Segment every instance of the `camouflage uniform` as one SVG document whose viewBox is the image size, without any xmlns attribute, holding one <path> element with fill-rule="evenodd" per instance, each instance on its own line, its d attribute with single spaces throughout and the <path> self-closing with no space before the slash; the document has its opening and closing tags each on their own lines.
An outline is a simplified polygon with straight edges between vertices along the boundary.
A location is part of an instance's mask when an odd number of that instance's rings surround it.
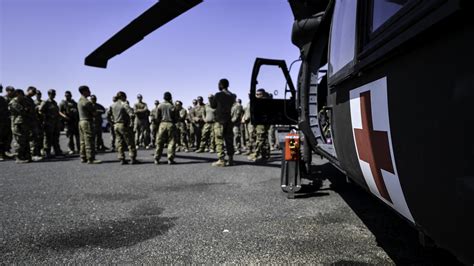
<svg viewBox="0 0 474 266">
<path fill-rule="evenodd" d="M 68 139 L 68 145 L 69 151 L 79 151 L 80 149 L 79 124 L 79 115 L 77 103 L 73 99 L 69 100 L 63 100 L 60 104 L 59 109 L 60 107 L 60 112 L 67 116 L 70 119 L 65 119 L 64 122 L 65 127 L 66 135 Z"/>
<path fill-rule="evenodd" d="M 110 125 L 111 141 L 111 142 L 110 146 L 112 150 L 115 150 L 116 148 L 116 144 L 115 146 L 116 140 L 116 136 L 115 132 L 114 121 L 112 113 L 112 106 L 110 106 L 107 111 L 107 119 Z"/>
<path fill-rule="evenodd" d="M 8 104 L 5 98 L 0 96 L 0 160 L 3 160 L 6 156 L 5 154 L 8 150 L 8 146 L 10 145 L 9 140 L 9 136 L 8 132 L 10 131 L 11 133 L 11 125 L 9 115 Z"/>
<path fill-rule="evenodd" d="M 205 119 L 204 117 L 205 124 L 203 128 L 201 138 L 201 142 L 199 146 L 199 152 L 202 152 L 208 149 L 209 151 L 214 152 L 215 150 L 215 136 L 214 132 L 215 116 L 215 109 L 214 109 L 209 105 L 211 104 L 207 104 L 205 105 L 204 114 Z"/>
<path fill-rule="evenodd" d="M 106 148 L 104 144 L 102 133 L 102 128 L 103 120 L 102 116 L 106 111 L 105 107 L 100 104 L 96 103 L 93 103 L 95 114 L 93 121 L 94 127 L 94 141 L 96 149 L 97 150 L 105 150 Z"/>
<path fill-rule="evenodd" d="M 270 155 L 270 147 L 268 135 L 269 130 L 269 126 L 267 125 L 255 125 L 255 129 L 256 141 L 255 150 L 254 154 L 253 154 L 249 157 L 254 160 L 257 159 L 268 159 Z"/>
<path fill-rule="evenodd" d="M 25 101 L 26 97 L 21 100 L 19 100 L 17 96 L 10 101 L 9 105 L 9 109 L 11 114 L 12 126 L 12 133 L 16 141 L 17 145 L 16 151 L 17 157 L 17 161 L 31 161 L 30 140 L 29 115 L 30 116 L 32 112 L 28 109 L 32 107 Z"/>
<path fill-rule="evenodd" d="M 60 121 L 59 108 L 56 101 L 52 99 L 48 99 L 42 102 L 39 108 L 40 113 L 42 114 L 44 124 L 44 130 L 45 134 L 44 139 L 44 146 L 43 146 L 46 156 L 49 157 L 50 155 L 51 147 L 53 147 L 54 153 L 56 155 L 61 155 L 62 153 L 59 143 L 60 133 Z"/>
<path fill-rule="evenodd" d="M 135 119 L 134 130 L 136 133 L 136 137 L 135 137 L 137 146 L 138 145 L 142 145 L 146 148 L 150 143 L 150 127 L 149 118 L 150 112 L 145 102 L 137 102 L 134 107 L 135 115 Z"/>
<path fill-rule="evenodd" d="M 42 99 L 38 98 L 34 101 L 36 110 L 35 108 L 36 117 L 38 122 L 39 132 L 38 130 L 39 135 L 38 137 L 40 141 L 41 145 L 40 151 L 41 155 L 44 155 L 45 152 L 44 147 L 45 130 L 44 119 L 44 115 L 41 113 L 40 108 L 42 103 L 44 103 L 44 101 Z M 38 93 L 37 91 L 37 95 L 38 97 Z"/>
<path fill-rule="evenodd" d="M 243 114 L 243 110 L 242 106 L 238 103 L 237 102 L 232 106 L 231 113 L 231 122 L 233 123 L 233 127 L 234 141 L 233 141 L 235 149 L 236 149 L 236 153 L 240 153 L 241 149 L 242 149 L 241 132 L 241 122 Z"/>
<path fill-rule="evenodd" d="M 125 102 L 121 100 L 117 100 L 111 107 L 112 116 L 113 118 L 116 137 L 116 146 L 118 154 L 118 159 L 122 161 L 125 159 L 125 145 L 127 145 L 129 151 L 129 155 L 132 160 L 135 160 L 137 155 L 136 147 L 133 132 L 129 125 L 132 123 L 133 109 Z"/>
<path fill-rule="evenodd" d="M 193 122 L 193 118 L 191 113 L 192 109 L 190 106 L 187 113 L 187 119 L 186 117 L 187 123 L 187 127 L 188 137 L 189 135 L 188 143 L 189 143 L 191 148 L 194 148 L 195 146 L 195 141 L 196 141 L 194 129 Z"/>
<path fill-rule="evenodd" d="M 5 141 L 3 142 L 4 146 L 4 152 L 10 152 L 11 148 L 11 144 L 13 139 L 12 128 L 12 122 L 9 111 L 6 113 L 0 114 L 0 116 L 2 115 L 6 115 L 7 121 L 6 119 L 7 126 L 5 131 L 4 132 L 5 136 Z M 13 97 L 5 96 L 4 98 L 7 106 L 7 110 L 9 104 L 13 99 Z"/>
<path fill-rule="evenodd" d="M 32 156 L 41 156 L 41 152 L 43 145 L 43 133 L 40 127 L 40 122 L 38 118 L 37 106 L 35 104 L 34 100 L 30 97 L 26 95 L 25 101 L 28 106 L 28 114 L 26 123 L 28 123 L 28 127 L 30 131 L 30 144 L 31 152 Z"/>
<path fill-rule="evenodd" d="M 177 118 L 176 127 L 177 131 L 176 138 L 178 145 L 178 149 L 182 149 L 187 152 L 189 149 L 188 139 L 187 134 L 187 130 L 186 119 L 188 115 L 188 114 L 187 110 L 181 107 L 181 109 L 177 110 L 178 117 Z"/>
<path fill-rule="evenodd" d="M 251 123 L 250 118 L 251 120 L 250 107 L 250 103 L 245 107 L 244 111 L 244 115 L 242 121 L 244 121 L 246 131 L 247 143 L 247 154 L 251 154 L 253 152 L 256 138 L 255 135 L 255 131 L 254 127 Z"/>
<path fill-rule="evenodd" d="M 234 151 L 233 140 L 233 131 L 232 133 L 233 126 L 231 120 L 231 110 L 232 106 L 236 100 L 236 96 L 230 92 L 226 90 L 222 90 L 215 95 L 210 101 L 211 107 L 215 108 L 215 117 L 216 123 L 214 124 L 215 136 L 216 147 L 218 158 L 218 162 L 223 162 L 225 157 L 224 148 L 224 143 L 225 141 L 225 146 L 229 160 L 229 164 L 232 164 L 233 160 Z"/>
<path fill-rule="evenodd" d="M 201 144 L 202 132 L 205 122 L 204 123 L 205 114 L 205 105 L 201 105 L 197 104 L 191 111 L 191 116 L 193 120 L 193 122 L 192 122 L 195 138 L 196 147 L 199 148 L 200 142 Z"/>
<path fill-rule="evenodd" d="M 80 156 L 83 162 L 88 161 L 90 162 L 95 160 L 95 153 L 94 132 L 94 128 L 93 121 L 95 114 L 95 109 L 92 103 L 88 99 L 83 96 L 81 96 L 77 105 L 79 116 L 79 124 L 80 146 Z"/>
<path fill-rule="evenodd" d="M 165 144 L 168 143 L 167 153 L 168 161 L 173 162 L 175 155 L 175 123 L 177 115 L 174 105 L 167 101 L 163 101 L 165 102 L 160 103 L 157 109 L 156 116 L 160 123 L 159 129 L 156 142 L 155 161 L 158 162 L 161 157 L 163 150 Z"/>
<path fill-rule="evenodd" d="M 156 142 L 156 136 L 158 131 L 159 125 L 157 118 L 155 117 L 158 105 L 155 105 L 155 106 L 150 113 L 151 127 L 151 143 L 153 146 Z"/>
</svg>

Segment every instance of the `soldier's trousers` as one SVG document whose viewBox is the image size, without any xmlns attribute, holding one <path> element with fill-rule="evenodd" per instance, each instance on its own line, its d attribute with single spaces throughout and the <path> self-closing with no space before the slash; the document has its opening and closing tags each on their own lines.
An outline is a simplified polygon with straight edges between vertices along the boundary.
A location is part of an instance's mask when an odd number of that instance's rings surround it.
<svg viewBox="0 0 474 266">
<path fill-rule="evenodd" d="M 62 152 L 60 148 L 59 140 L 60 136 L 60 125 L 58 120 L 57 123 L 46 123 L 44 126 L 44 145 L 43 147 L 46 154 L 49 155 L 51 150 L 52 147 L 56 156 L 62 154 Z"/>
<path fill-rule="evenodd" d="M 152 123 L 151 126 L 151 143 L 154 144 L 156 143 L 156 138 L 159 127 L 160 126 L 155 123 Z"/>
<path fill-rule="evenodd" d="M 92 121 L 85 120 L 81 120 L 79 123 L 80 148 L 80 157 L 84 160 L 94 160 L 95 158 L 95 149 L 93 125 Z"/>
<path fill-rule="evenodd" d="M 110 130 L 111 136 L 111 143 L 110 145 L 112 149 L 115 149 L 116 145 L 116 141 L 115 126 L 114 124 L 111 124 Z"/>
<path fill-rule="evenodd" d="M 189 139 L 189 141 L 188 139 L 190 145 L 194 147 L 195 145 L 195 140 L 196 140 L 195 136 L 194 127 L 192 123 L 189 123 L 188 125 Z"/>
<path fill-rule="evenodd" d="M 96 150 L 104 148 L 104 143 L 102 135 L 102 122 L 95 122 L 94 127 L 94 139 Z"/>
<path fill-rule="evenodd" d="M 198 123 L 193 123 L 193 127 L 195 139 L 195 145 L 198 149 L 199 148 L 201 141 L 202 135 L 202 131 L 204 124 L 205 123 L 200 122 Z"/>
<path fill-rule="evenodd" d="M 125 144 L 128 148 L 130 158 L 135 159 L 137 155 L 136 147 L 133 132 L 129 126 L 122 123 L 116 123 L 114 126 L 116 137 L 116 143 L 115 145 L 117 149 L 118 155 L 118 159 L 121 160 L 125 159 Z"/>
<path fill-rule="evenodd" d="M 25 124 L 13 124 L 12 127 L 12 134 L 17 144 L 16 151 L 17 155 L 17 159 L 24 160 L 31 160 L 30 139 L 30 128 Z"/>
<path fill-rule="evenodd" d="M 268 158 L 270 154 L 270 148 L 268 136 L 269 127 L 265 125 L 255 125 L 255 133 L 256 139 L 255 154 L 257 158 L 259 157 Z"/>
<path fill-rule="evenodd" d="M 148 121 L 143 121 L 137 120 L 135 126 L 136 138 L 135 136 L 136 142 L 136 144 L 139 145 L 143 144 L 145 147 L 149 145 L 150 143 L 150 127 Z"/>
<path fill-rule="evenodd" d="M 199 147 L 199 149 L 203 150 L 207 147 L 212 150 L 215 150 L 215 145 L 214 122 L 208 122 L 204 125 L 201 136 L 201 141 Z"/>
<path fill-rule="evenodd" d="M 10 138 L 11 132 L 11 125 L 6 121 L 1 123 L 0 124 L 0 156 L 3 156 L 5 153 L 6 152 L 10 150 L 11 136 Z M 10 122 L 10 120 L 7 121 Z"/>
<path fill-rule="evenodd" d="M 28 127 L 30 128 L 30 144 L 31 154 L 34 156 L 41 156 L 41 150 L 43 146 L 43 138 L 44 134 L 41 127 L 40 127 L 38 123 L 34 122 L 31 122 Z"/>
<path fill-rule="evenodd" d="M 224 160 L 225 156 L 224 149 L 224 142 L 225 144 L 225 148 L 229 157 L 231 157 L 235 154 L 233 143 L 233 126 L 231 122 L 230 121 L 225 123 L 220 123 L 218 122 L 214 123 L 214 129 L 216 146 L 217 154 L 219 160 Z"/>
<path fill-rule="evenodd" d="M 255 128 L 251 123 L 247 123 L 247 127 L 246 125 L 247 131 L 247 148 L 250 152 L 254 150 L 255 143 L 256 139 L 255 132 Z"/>
<path fill-rule="evenodd" d="M 233 125 L 234 142 L 234 148 L 239 151 L 240 151 L 242 147 L 242 143 L 241 136 L 242 138 L 241 129 L 241 124 L 239 123 L 237 123 Z"/>
<path fill-rule="evenodd" d="M 67 123 L 66 123 L 65 127 L 66 131 L 66 135 L 68 139 L 68 147 L 70 151 L 79 151 L 80 149 L 80 140 L 78 122 L 74 122 L 72 121 Z"/>
<path fill-rule="evenodd" d="M 189 149 L 189 147 L 187 135 L 187 131 L 186 124 L 183 122 L 178 122 L 176 125 L 176 139 L 179 147 L 184 147 L 185 149 Z"/>
<path fill-rule="evenodd" d="M 278 145 L 276 136 L 276 132 L 275 127 L 274 125 L 270 125 L 269 128 L 268 132 L 269 138 L 270 147 L 276 147 Z"/>
<path fill-rule="evenodd" d="M 247 137 L 246 137 L 248 133 L 246 131 L 246 127 L 245 123 L 240 123 L 241 140 L 241 146 L 242 148 L 247 146 Z"/>
<path fill-rule="evenodd" d="M 158 133 L 156 139 L 156 144 L 155 159 L 159 160 L 161 157 L 163 150 L 164 146 L 166 143 L 168 144 L 167 153 L 168 160 L 173 160 L 175 156 L 175 126 L 173 123 L 169 122 L 161 122 L 159 128 Z"/>
</svg>

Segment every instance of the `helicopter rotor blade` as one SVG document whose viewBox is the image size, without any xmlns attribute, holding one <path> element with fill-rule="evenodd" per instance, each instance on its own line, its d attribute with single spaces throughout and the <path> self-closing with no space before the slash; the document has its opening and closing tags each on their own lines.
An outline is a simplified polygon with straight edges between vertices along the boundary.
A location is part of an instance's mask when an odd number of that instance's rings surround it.
<svg viewBox="0 0 474 266">
<path fill-rule="evenodd" d="M 120 54 L 140 41 L 149 34 L 180 15 L 202 2 L 204 0 L 161 0 L 155 4 L 113 36 L 85 58 L 85 65 L 96 67 L 105 68 L 107 67 L 108 60 L 119 54 Z"/>
</svg>

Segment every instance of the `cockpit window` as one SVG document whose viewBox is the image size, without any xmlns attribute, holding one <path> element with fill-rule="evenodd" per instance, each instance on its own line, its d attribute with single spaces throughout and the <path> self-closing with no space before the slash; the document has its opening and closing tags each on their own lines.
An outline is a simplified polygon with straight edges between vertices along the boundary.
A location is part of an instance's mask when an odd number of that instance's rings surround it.
<svg viewBox="0 0 474 266">
<path fill-rule="evenodd" d="M 330 45 L 330 50 L 328 74 L 331 76 L 336 73 L 349 63 L 353 61 L 355 54 L 356 28 L 357 0 L 337 0 L 335 6 L 332 23 Z"/>
<path fill-rule="evenodd" d="M 398 12 L 406 3 L 411 0 L 373 0 L 373 6 L 372 25 L 371 32 L 375 31 L 390 18 Z"/>
</svg>

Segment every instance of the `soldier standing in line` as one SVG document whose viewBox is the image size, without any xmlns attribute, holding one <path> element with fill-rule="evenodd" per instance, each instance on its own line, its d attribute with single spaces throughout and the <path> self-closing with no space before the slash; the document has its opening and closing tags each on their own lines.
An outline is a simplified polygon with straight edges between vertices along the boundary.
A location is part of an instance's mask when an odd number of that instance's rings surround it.
<svg viewBox="0 0 474 266">
<path fill-rule="evenodd" d="M 201 142 L 202 132 L 205 122 L 204 123 L 205 116 L 205 107 L 203 102 L 203 98 L 199 95 L 197 98 L 197 103 L 195 107 L 191 110 L 191 116 L 193 120 L 193 126 L 195 138 L 195 145 L 198 150 Z"/>
<path fill-rule="evenodd" d="M 39 108 L 39 112 L 43 118 L 45 135 L 44 138 L 44 145 L 43 147 L 46 158 L 52 158 L 51 153 L 51 147 L 53 148 L 55 156 L 61 156 L 63 153 L 61 149 L 59 144 L 60 132 L 60 121 L 59 108 L 57 103 L 54 99 L 56 95 L 56 91 L 53 89 L 48 90 L 48 99 L 40 104 Z"/>
<path fill-rule="evenodd" d="M 154 105 L 154 107 L 150 113 L 151 134 L 151 141 L 150 146 L 153 147 L 155 146 L 156 140 L 156 136 L 158 131 L 159 125 L 157 122 L 156 113 L 159 102 L 158 100 L 155 100 Z"/>
<path fill-rule="evenodd" d="M 135 136 L 137 147 L 140 146 L 145 147 L 148 149 L 150 148 L 149 143 L 150 145 L 150 127 L 149 118 L 150 112 L 148 108 L 146 103 L 142 101 L 143 99 L 142 95 L 138 93 L 137 98 L 138 102 L 134 104 L 135 117 L 136 115 L 135 121 L 134 128 L 135 126 L 136 138 Z"/>
<path fill-rule="evenodd" d="M 270 148 L 268 135 L 269 127 L 268 125 L 255 125 L 255 131 L 256 141 L 255 152 L 247 157 L 250 160 L 256 162 L 264 161 L 268 159 L 270 154 Z M 256 98 L 265 98 L 269 96 L 262 87 L 256 91 Z"/>
<path fill-rule="evenodd" d="M 3 161 L 7 158 L 6 154 L 7 150 L 8 139 L 8 133 L 11 129 L 8 106 L 7 100 L 4 97 L 0 96 L 0 161 Z M 0 83 L 0 93 L 4 92 L 3 91 L 3 87 Z"/>
<path fill-rule="evenodd" d="M 215 109 L 215 118 L 216 122 L 214 127 L 215 133 L 215 137 L 218 160 L 211 165 L 213 166 L 220 167 L 233 165 L 233 156 L 234 154 L 232 124 L 231 119 L 231 109 L 236 100 L 236 96 L 228 90 L 229 82 L 227 79 L 221 79 L 218 84 L 219 91 L 210 101 L 211 107 Z M 224 141 L 228 159 L 227 163 L 225 162 Z"/>
<path fill-rule="evenodd" d="M 253 153 L 255 141 L 255 132 L 254 127 L 251 122 L 250 103 L 248 103 L 245 108 L 244 110 L 244 114 L 242 118 L 242 122 L 245 126 L 245 130 L 247 139 L 247 151 L 244 155 L 249 155 Z"/>
<path fill-rule="evenodd" d="M 176 131 L 177 132 L 176 137 L 178 145 L 176 151 L 180 151 L 189 152 L 189 146 L 188 142 L 187 131 L 186 120 L 188 112 L 184 107 L 183 109 L 182 102 L 180 101 L 176 101 L 175 106 L 177 114 Z"/>
<path fill-rule="evenodd" d="M 92 102 L 87 99 L 91 94 L 89 87 L 84 85 L 79 87 L 79 91 L 81 96 L 77 105 L 79 116 L 79 124 L 80 146 L 80 155 L 82 163 L 95 164 L 100 164 L 101 161 L 95 159 L 94 131 L 94 126 L 93 121 L 95 114 L 95 109 Z"/>
<path fill-rule="evenodd" d="M 25 98 L 24 93 L 21 89 L 17 89 L 14 93 L 14 98 L 10 101 L 9 106 L 9 110 L 11 114 L 12 132 L 17 144 L 16 153 L 16 163 L 26 163 L 31 162 L 30 139 L 29 118 L 31 111 L 28 109 L 32 107 L 26 102 Z"/>
<path fill-rule="evenodd" d="M 247 136 L 246 127 L 245 123 L 242 122 L 242 119 L 245 113 L 245 108 L 243 107 L 241 99 L 238 99 L 237 101 L 238 103 L 242 108 L 241 120 L 239 122 L 240 126 L 241 140 L 241 151 L 242 153 L 245 149 L 246 151 L 247 143 Z"/>
<path fill-rule="evenodd" d="M 40 107 L 43 102 L 42 98 L 42 94 L 40 90 L 36 90 L 36 100 L 34 100 L 35 107 L 35 111 L 38 123 L 39 130 L 39 134 L 38 139 L 39 137 L 41 145 L 40 152 L 41 156 L 45 156 L 44 144 L 45 136 L 46 132 L 45 134 L 44 116 L 40 111 Z"/>
<path fill-rule="evenodd" d="M 7 114 L 8 118 L 8 126 L 6 129 L 5 136 L 6 140 L 4 143 L 4 147 L 5 157 L 9 158 L 13 158 L 15 156 L 10 152 L 11 150 L 11 145 L 13 138 L 10 114 L 9 113 Z M 7 106 L 14 97 L 15 91 L 14 87 L 10 86 L 5 87 L 6 95 L 4 96 Z"/>
<path fill-rule="evenodd" d="M 27 88 L 26 98 L 24 98 L 26 103 L 28 107 L 29 114 L 28 115 L 27 121 L 30 132 L 30 144 L 32 159 L 34 161 L 39 161 L 43 159 L 41 155 L 42 145 L 43 147 L 43 141 L 42 137 L 43 135 L 40 126 L 40 121 L 38 120 L 38 116 L 37 107 L 34 102 L 33 98 L 36 94 L 37 90 L 35 87 L 31 86 Z"/>
<path fill-rule="evenodd" d="M 97 102 L 97 98 L 94 94 L 90 96 L 91 102 L 92 102 L 95 109 L 94 124 L 94 140 L 95 146 L 97 151 L 103 151 L 107 150 L 107 148 L 104 144 L 102 133 L 103 116 L 106 112 L 106 110 L 104 106 L 98 103 Z"/>
<path fill-rule="evenodd" d="M 135 142 L 133 132 L 130 126 L 133 122 L 132 118 L 134 111 L 129 105 L 127 101 L 127 96 L 123 91 L 119 91 L 116 96 L 117 101 L 111 106 L 112 117 L 114 122 L 115 132 L 117 140 L 117 145 L 116 146 L 118 154 L 118 158 L 123 166 L 128 163 L 125 157 L 125 145 L 127 145 L 131 162 L 131 164 L 138 164 L 139 162 L 136 158 L 137 154 Z"/>
<path fill-rule="evenodd" d="M 111 150 L 112 152 L 115 151 L 116 147 L 115 143 L 116 141 L 116 136 L 115 131 L 113 118 L 112 113 L 112 106 L 110 106 L 107 111 L 107 119 L 110 125 L 111 141 Z M 116 96 L 113 96 L 112 100 L 114 104 L 117 100 Z"/>
<path fill-rule="evenodd" d="M 196 147 L 195 143 L 196 139 L 194 130 L 192 112 L 193 108 L 197 105 L 197 100 L 195 99 L 194 98 L 192 102 L 193 106 L 188 107 L 188 113 L 187 122 L 190 148 L 193 149 Z"/>
<path fill-rule="evenodd" d="M 210 103 L 209 103 L 205 105 L 204 112 L 204 121 L 205 123 L 202 131 L 200 144 L 196 153 L 208 152 L 213 153 L 215 152 L 215 138 L 214 133 L 215 113 L 215 109 L 211 107 Z M 209 101 L 213 96 L 212 94 L 208 96 Z"/>
<path fill-rule="evenodd" d="M 163 151 L 164 146 L 167 142 L 168 146 L 167 151 L 168 164 L 175 164 L 174 158 L 175 156 L 175 124 L 177 116 L 176 110 L 172 102 L 172 96 L 170 92 L 165 92 L 163 98 L 164 102 L 160 103 L 157 109 L 156 116 L 160 123 L 157 139 L 155 155 L 155 159 L 154 161 L 157 166 L 160 163 L 160 159 Z"/>
<path fill-rule="evenodd" d="M 61 102 L 59 107 L 60 109 L 60 114 L 64 121 L 65 127 L 66 135 L 68 139 L 68 147 L 69 149 L 68 154 L 78 153 L 80 148 L 79 126 L 79 115 L 77 103 L 72 99 L 72 95 L 70 91 L 65 91 L 65 99 Z"/>
<path fill-rule="evenodd" d="M 231 122 L 233 123 L 233 127 L 234 141 L 233 141 L 235 149 L 235 154 L 241 154 L 242 144 L 241 137 L 241 122 L 243 114 L 243 108 L 239 101 L 236 101 L 232 107 L 231 112 Z"/>
</svg>

